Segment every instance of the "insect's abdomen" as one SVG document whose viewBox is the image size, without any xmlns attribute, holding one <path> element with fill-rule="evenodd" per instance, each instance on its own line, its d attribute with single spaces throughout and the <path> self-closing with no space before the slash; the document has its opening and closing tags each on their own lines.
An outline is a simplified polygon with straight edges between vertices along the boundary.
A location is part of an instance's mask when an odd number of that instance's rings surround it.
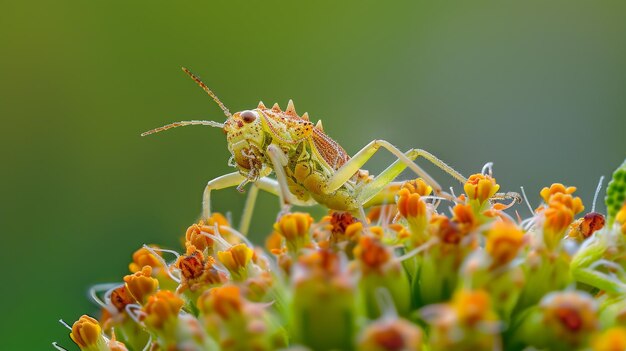
<svg viewBox="0 0 626 351">
<path fill-rule="evenodd" d="M 290 191 L 301 200 L 306 201 L 312 198 L 317 202 L 333 210 L 350 211 L 356 210 L 358 206 L 347 184 L 342 186 L 332 194 L 323 194 L 322 187 L 332 174 L 332 170 L 328 168 L 327 161 L 323 162 L 314 154 L 313 145 L 307 145 L 303 143 L 297 149 L 296 157 L 289 157 L 294 161 L 289 164 L 286 170 L 288 177 Z"/>
</svg>

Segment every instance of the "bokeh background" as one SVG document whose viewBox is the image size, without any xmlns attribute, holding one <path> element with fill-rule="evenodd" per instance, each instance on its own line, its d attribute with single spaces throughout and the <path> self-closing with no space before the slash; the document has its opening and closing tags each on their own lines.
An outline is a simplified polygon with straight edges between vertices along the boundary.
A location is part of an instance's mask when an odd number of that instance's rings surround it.
<svg viewBox="0 0 626 351">
<path fill-rule="evenodd" d="M 599 176 L 609 174 L 626 157 L 626 4 L 620 1 L 391 2 L 369 1 L 293 2 L 259 1 L 74 1 L 4 2 L 0 14 L 0 261 L 2 269 L 0 346 L 7 350 L 47 350 L 52 340 L 74 349 L 58 319 L 71 323 L 83 313 L 97 313 L 85 296 L 90 284 L 119 280 L 126 272 L 131 253 L 145 242 L 180 248 L 179 238 L 199 214 L 201 190 L 207 181 L 228 171 L 225 138 L 219 130 L 203 127 L 184 128 L 141 139 L 139 132 L 180 119 L 225 119 L 218 108 L 179 68 L 184 65 L 197 72 L 233 112 L 254 107 L 259 100 L 284 105 L 292 97 L 299 112 L 309 111 L 313 120 L 323 119 L 326 131 L 352 153 L 374 138 L 385 138 L 402 148 L 419 147 L 429 150 L 465 174 L 479 171 L 485 162 L 495 161 L 495 175 L 505 191 L 515 191 L 524 185 L 534 206 L 541 186 L 557 181 L 576 186 L 589 209 Z M 252 228 L 257 242 L 269 233 L 278 208 L 276 199 L 262 193 Z M 231 189 L 215 193 L 215 210 L 230 211 L 237 220 L 245 197 Z M 393 160 L 382 151 L 367 168 L 376 173 Z M 447 176 L 426 165 L 443 184 L 454 185 Z M 517 208 L 526 215 L 525 205 Z"/>
</svg>

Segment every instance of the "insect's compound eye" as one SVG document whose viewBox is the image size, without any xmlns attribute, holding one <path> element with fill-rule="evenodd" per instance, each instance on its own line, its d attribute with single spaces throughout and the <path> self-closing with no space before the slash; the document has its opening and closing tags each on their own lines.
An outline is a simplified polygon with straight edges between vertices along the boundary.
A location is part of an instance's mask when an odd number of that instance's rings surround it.
<svg viewBox="0 0 626 351">
<path fill-rule="evenodd" d="M 257 117 L 255 112 L 248 110 L 241 112 L 240 116 L 245 123 L 251 123 L 255 121 L 256 117 Z"/>
</svg>

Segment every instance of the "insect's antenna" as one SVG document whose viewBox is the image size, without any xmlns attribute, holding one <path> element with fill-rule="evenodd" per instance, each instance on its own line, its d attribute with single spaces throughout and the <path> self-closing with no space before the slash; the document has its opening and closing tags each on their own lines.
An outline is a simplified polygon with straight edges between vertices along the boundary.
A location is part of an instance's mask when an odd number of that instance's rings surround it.
<svg viewBox="0 0 626 351">
<path fill-rule="evenodd" d="M 178 127 L 193 125 L 204 125 L 213 127 L 224 128 L 224 124 L 212 121 L 190 120 L 192 121 L 181 121 L 168 124 L 148 131 L 141 133 L 141 137 Z"/>
<path fill-rule="evenodd" d="M 205 91 L 219 106 L 227 117 L 229 118 L 232 116 L 229 110 L 228 109 L 210 89 L 200 80 L 200 78 L 195 75 L 186 68 L 182 66 L 182 70 L 186 73 Z"/>
</svg>

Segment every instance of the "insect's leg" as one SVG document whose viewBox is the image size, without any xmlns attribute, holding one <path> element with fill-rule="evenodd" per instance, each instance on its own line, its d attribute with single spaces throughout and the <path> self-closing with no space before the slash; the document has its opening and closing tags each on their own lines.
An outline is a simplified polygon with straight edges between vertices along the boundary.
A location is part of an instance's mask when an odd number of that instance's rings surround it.
<svg viewBox="0 0 626 351">
<path fill-rule="evenodd" d="M 246 200 L 240 221 L 239 230 L 242 234 L 247 235 L 255 206 L 259 188 L 253 184 L 248 190 Z"/>
<path fill-rule="evenodd" d="M 369 182 L 358 194 L 357 197 L 357 202 L 363 206 L 363 208 L 368 208 L 374 206 L 389 204 L 395 204 L 395 197 L 404 182 L 402 181 L 395 181 L 384 184 L 380 187 L 375 186 L 371 187 Z M 377 176 L 374 181 L 378 180 Z M 370 193 L 369 197 L 366 193 Z"/>
<path fill-rule="evenodd" d="M 246 178 L 238 172 L 234 172 L 216 178 L 208 182 L 206 186 L 203 194 L 202 207 L 202 219 L 207 220 L 210 216 L 211 208 L 210 194 L 212 190 L 217 190 L 236 186 L 243 182 Z"/>
<path fill-rule="evenodd" d="M 244 234 L 247 234 L 249 229 L 258 192 L 260 190 L 267 192 L 280 198 L 281 194 L 280 186 L 277 180 L 267 177 L 263 177 L 255 182 L 249 189 L 244 209 L 240 223 L 239 231 Z M 318 203 L 314 200 L 304 201 L 294 198 L 292 204 L 299 206 L 312 206 Z"/>
<path fill-rule="evenodd" d="M 508 192 L 504 193 L 497 193 L 489 199 L 492 200 L 500 200 L 511 199 L 518 203 L 522 203 L 523 199 L 521 195 L 519 193 L 515 192 Z"/>
<path fill-rule="evenodd" d="M 269 177 L 264 177 L 255 182 L 255 185 L 259 187 L 259 189 L 274 195 L 280 198 L 280 186 L 277 180 Z M 318 203 L 312 199 L 305 201 L 292 197 L 290 201 L 293 205 L 306 207 L 315 205 Z"/>
<path fill-rule="evenodd" d="M 362 204 L 365 208 L 379 204 L 386 203 L 394 203 L 395 194 L 399 189 L 403 182 L 393 182 L 393 180 L 409 166 L 401 159 L 398 159 L 382 172 L 372 181 L 368 183 L 361 188 L 357 197 L 357 202 Z M 413 149 L 403 154 L 412 161 L 421 155 L 421 150 Z M 453 198 L 443 191 L 435 181 L 436 187 L 430 184 L 434 189 L 436 194 L 451 198 Z M 423 178 L 422 174 L 417 173 Z M 428 182 L 425 177 L 425 181 Z"/>
<path fill-rule="evenodd" d="M 276 175 L 276 179 L 279 189 L 279 194 L 281 205 L 281 210 L 278 217 L 280 217 L 289 211 L 294 201 L 288 186 L 287 177 L 284 168 L 288 162 L 288 158 L 278 146 L 273 144 L 268 146 L 267 151 L 269 157 L 272 163 L 273 169 Z"/>
<path fill-rule="evenodd" d="M 337 189 L 348 180 L 382 147 L 386 149 L 397 157 L 398 161 L 393 164 L 379 176 L 381 183 L 385 184 L 391 181 L 407 167 L 411 169 L 433 188 L 436 194 L 441 195 L 449 195 L 442 191 L 441 187 L 432 177 L 412 160 L 422 156 L 462 183 L 466 182 L 466 178 L 445 163 L 426 151 L 419 149 L 411 149 L 405 154 L 388 142 L 383 140 L 374 140 L 358 152 L 332 176 L 323 188 L 326 193 L 331 193 Z M 381 178 L 384 173 L 385 177 Z"/>
</svg>

